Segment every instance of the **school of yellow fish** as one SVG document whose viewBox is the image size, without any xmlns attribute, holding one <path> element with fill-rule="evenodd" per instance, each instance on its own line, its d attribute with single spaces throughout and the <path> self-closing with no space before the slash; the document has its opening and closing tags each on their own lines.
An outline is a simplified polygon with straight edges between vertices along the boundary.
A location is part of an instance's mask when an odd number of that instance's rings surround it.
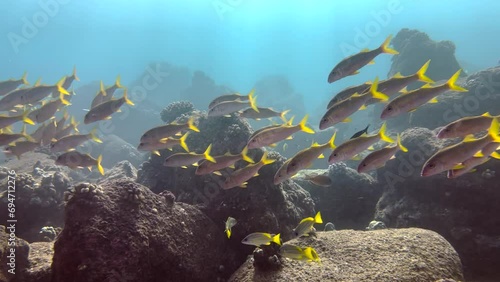
<svg viewBox="0 0 500 282">
<path fill-rule="evenodd" d="M 220 184 L 221 189 L 245 188 L 250 179 L 257 176 L 262 167 L 274 162 L 265 151 L 260 160 L 252 160 L 248 154 L 249 150 L 266 147 L 274 147 L 278 143 L 291 138 L 296 132 L 315 133 L 313 129 L 307 125 L 308 115 L 304 116 L 299 123 L 293 124 L 294 117 L 287 120 L 285 115 L 290 111 L 279 112 L 270 108 L 258 107 L 256 93 L 253 89 L 246 95 L 236 93 L 228 94 L 215 98 L 208 106 L 208 117 L 230 116 L 235 114 L 242 118 L 253 119 L 271 119 L 276 117 L 284 120 L 282 124 L 273 124 L 255 131 L 248 140 L 247 144 L 240 153 L 211 156 L 212 144 L 201 154 L 189 150 L 185 140 L 194 132 L 199 132 L 197 125 L 197 116 L 193 116 L 185 123 L 174 122 L 147 130 L 140 138 L 138 149 L 160 155 L 160 150 L 171 149 L 177 144 L 187 152 L 173 154 L 164 159 L 163 166 L 185 168 L 191 165 L 197 166 L 195 175 L 204 175 L 212 173 L 219 175 L 224 171 L 226 176 Z M 48 146 L 53 153 L 61 153 L 55 162 L 73 169 L 97 167 L 100 173 L 105 174 L 101 164 L 102 156 L 95 157 L 80 153 L 75 148 L 90 140 L 101 144 L 95 130 L 87 134 L 78 134 L 77 123 L 65 110 L 61 119 L 56 121 L 55 114 L 69 104 L 73 94 L 67 91 L 74 80 L 79 80 L 74 69 L 72 75 L 64 77 L 54 85 L 43 85 L 38 81 L 30 87 L 25 74 L 19 79 L 12 79 L 0 82 L 0 110 L 9 112 L 0 116 L 0 146 L 6 146 L 4 152 L 20 158 L 22 154 L 42 146 Z M 342 122 L 350 122 L 354 113 L 376 103 L 386 103 L 379 117 L 384 120 L 414 111 L 426 103 L 437 103 L 439 95 L 448 91 L 466 92 L 467 90 L 455 84 L 461 73 L 460 69 L 445 83 L 437 85 L 425 74 L 430 64 L 430 59 L 415 74 L 404 76 L 398 73 L 383 82 L 378 79 L 344 89 L 332 98 L 318 126 L 319 130 L 324 130 Z M 499 141 L 499 117 L 486 113 L 480 116 L 462 118 L 445 126 L 438 134 L 437 138 L 449 138 L 464 137 L 463 141 L 440 150 L 427 160 L 420 173 L 424 177 L 447 171 L 447 178 L 454 178 L 471 171 L 491 158 L 500 158 L 497 150 Z M 273 181 L 275 185 L 296 176 L 298 172 L 311 166 L 315 159 L 324 157 L 324 153 L 329 150 L 328 164 L 353 159 L 361 161 L 357 169 L 360 174 L 382 167 L 400 151 L 407 152 L 398 133 L 395 139 L 387 134 L 385 121 L 375 134 L 367 134 L 368 127 L 338 146 L 334 143 L 337 132 L 335 131 L 329 141 L 323 144 L 314 143 L 309 147 L 298 152 L 277 170 Z M 102 81 L 83 123 L 88 124 L 109 118 L 125 104 L 134 105 L 128 98 L 127 91 L 121 84 L 119 75 L 113 85 L 106 88 Z M 380 54 L 399 54 L 389 47 L 391 35 L 379 47 L 372 50 L 364 50 L 343 60 L 335 66 L 328 76 L 327 82 L 332 83 L 345 77 L 357 74 L 362 67 L 371 63 Z M 320 261 L 316 251 L 309 247 L 303 249 L 293 245 L 283 245 L 280 250 L 282 256 L 297 260 Z M 280 235 L 258 232 L 246 236 L 241 243 L 258 246 L 274 243 L 281 245 Z M 313 223 L 323 223 L 319 211 L 316 216 L 303 219 L 294 231 L 295 238 L 307 235 L 314 230 Z M 334 180 L 325 175 L 306 175 L 304 179 L 322 187 L 329 187 Z M 388 142 L 388 146 L 370 153 L 361 160 L 361 153 L 373 149 L 373 145 L 379 141 Z M 226 223 L 226 233 L 229 238 L 236 219 L 229 217 Z M 25 122 L 21 133 L 13 133 L 10 126 L 17 122 Z M 427 84 L 408 92 L 406 87 L 417 80 Z M 30 135 L 26 133 L 26 125 L 40 124 Z M 248 163 L 244 168 L 234 169 L 234 164 L 241 160 Z M 114 98 L 113 93 L 120 88 L 124 89 L 122 98 Z M 488 131 L 482 138 L 475 138 L 473 134 Z M 70 119 L 69 125 L 64 125 Z"/>
</svg>

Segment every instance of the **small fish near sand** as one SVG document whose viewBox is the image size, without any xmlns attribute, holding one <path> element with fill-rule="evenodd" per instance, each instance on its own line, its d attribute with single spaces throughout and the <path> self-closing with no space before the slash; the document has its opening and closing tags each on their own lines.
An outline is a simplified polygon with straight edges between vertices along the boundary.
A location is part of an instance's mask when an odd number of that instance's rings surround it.
<svg viewBox="0 0 500 282">
<path fill-rule="evenodd" d="M 237 224 L 237 220 L 236 219 L 232 217 L 228 217 L 225 223 L 225 232 L 227 236 L 227 238 L 230 238 L 231 236 L 232 230 L 231 232 L 232 227 L 233 227 Z"/>
<path fill-rule="evenodd" d="M 88 168 L 91 172 L 92 166 L 96 166 L 101 175 L 104 175 L 104 170 L 101 164 L 102 160 L 102 155 L 99 155 L 97 159 L 94 158 L 88 154 L 84 154 L 77 151 L 70 151 L 58 156 L 55 162 L 56 165 L 66 166 L 72 169 L 81 168 Z"/>
<path fill-rule="evenodd" d="M 281 244 L 280 234 L 276 234 L 276 235 L 268 233 L 257 232 L 249 234 L 242 241 L 243 244 L 250 245 L 258 247 L 264 245 L 269 245 L 272 243 L 274 243 L 278 245 L 282 245 Z"/>
</svg>

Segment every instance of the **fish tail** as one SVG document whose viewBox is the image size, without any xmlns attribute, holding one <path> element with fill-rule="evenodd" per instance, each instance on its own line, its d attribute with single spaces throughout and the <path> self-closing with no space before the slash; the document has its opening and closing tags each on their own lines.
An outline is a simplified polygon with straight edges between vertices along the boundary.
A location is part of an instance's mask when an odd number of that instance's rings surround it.
<svg viewBox="0 0 500 282">
<path fill-rule="evenodd" d="M 95 128 L 91 130 L 89 134 L 91 139 L 95 141 L 97 143 L 103 143 L 101 139 L 100 139 L 96 136 L 97 128 Z"/>
<path fill-rule="evenodd" d="M 496 152 L 491 153 L 490 156 L 496 159 L 499 159 L 500 161 L 500 153 L 499 153 L 495 151 Z"/>
<path fill-rule="evenodd" d="M 272 237 L 272 242 L 277 243 L 275 244 L 281 245 L 280 235 L 279 233 L 277 234 L 276 235 Z"/>
<path fill-rule="evenodd" d="M 457 85 L 456 86 L 456 81 L 457 81 L 460 75 L 462 70 L 460 69 L 448 80 L 447 84 L 450 89 L 455 91 L 462 92 L 467 92 L 468 90 Z"/>
<path fill-rule="evenodd" d="M 71 103 L 64 98 L 64 93 L 62 92 L 61 91 L 59 97 L 60 99 L 62 104 L 65 105 L 71 105 Z"/>
<path fill-rule="evenodd" d="M 408 152 L 408 149 L 402 145 L 401 140 L 400 134 L 397 134 L 397 144 L 401 151 L 406 152 Z"/>
<path fill-rule="evenodd" d="M 384 122 L 378 134 L 380 137 L 380 139 L 385 141 L 389 143 L 395 143 L 395 141 L 393 139 L 386 135 L 386 131 L 387 127 L 385 122 Z"/>
<path fill-rule="evenodd" d="M 389 47 L 390 42 L 392 38 L 392 35 L 389 35 L 385 40 L 381 46 L 380 47 L 380 48 L 383 53 L 394 54 L 399 54 L 399 52 Z"/>
<path fill-rule="evenodd" d="M 79 131 L 77 127 L 79 123 L 77 123 L 73 115 L 71 118 L 71 119 L 70 123 L 73 128 L 76 132 L 80 132 Z"/>
<path fill-rule="evenodd" d="M 257 112 L 259 112 L 256 102 L 256 96 L 254 96 L 255 89 L 252 89 L 250 93 L 248 94 L 249 100 L 250 105 L 253 110 Z"/>
<path fill-rule="evenodd" d="M 188 123 L 188 125 L 189 129 L 190 129 L 196 132 L 200 132 L 200 131 L 195 124 L 195 117 L 193 116 L 191 117 L 190 117 L 187 123 Z"/>
<path fill-rule="evenodd" d="M 66 121 L 68 119 L 69 115 L 69 114 L 66 108 L 65 108 L 63 112 L 63 117 Z"/>
<path fill-rule="evenodd" d="M 58 81 L 56 85 L 59 92 L 64 94 L 65 95 L 70 95 L 70 94 L 67 90 L 62 87 L 62 86 L 64 83 L 66 79 L 65 75 L 61 80 Z"/>
<path fill-rule="evenodd" d="M 269 159 L 268 156 L 268 152 L 264 152 L 264 153 L 260 161 L 260 163 L 262 163 L 264 165 L 270 164 L 275 162 L 275 160 L 273 159 Z"/>
<path fill-rule="evenodd" d="M 225 231 L 228 238 L 230 238 L 231 234 L 231 230 L 230 229 L 226 229 Z"/>
<path fill-rule="evenodd" d="M 23 124 L 21 135 L 27 140 L 32 142 L 36 142 L 35 141 L 31 136 L 27 134 L 26 129 L 26 124 Z"/>
<path fill-rule="evenodd" d="M 185 133 L 179 140 L 181 147 L 187 152 L 189 152 L 189 149 L 185 141 L 186 141 L 187 137 L 188 136 L 190 132 L 189 131 Z"/>
<path fill-rule="evenodd" d="M 381 92 L 378 91 L 378 85 L 379 79 L 377 76 L 372 84 L 371 83 L 370 89 L 370 93 L 371 93 L 373 98 L 378 99 L 384 101 L 388 101 L 389 99 L 389 97 L 385 94 Z"/>
<path fill-rule="evenodd" d="M 22 115 L 22 119 L 25 124 L 35 125 L 33 124 L 35 124 L 28 116 L 30 112 L 28 111 L 30 110 L 24 110 L 23 114 Z"/>
<path fill-rule="evenodd" d="M 211 147 L 212 149 L 212 144 L 210 144 L 207 148 L 205 152 L 203 154 L 205 158 L 206 159 L 211 162 L 216 163 L 216 160 L 210 155 Z"/>
<path fill-rule="evenodd" d="M 429 83 L 434 83 L 434 81 L 425 75 L 425 73 L 427 70 L 429 66 L 431 60 L 428 60 L 417 72 L 418 80 Z"/>
<path fill-rule="evenodd" d="M 253 163 L 255 162 L 247 155 L 248 151 L 248 146 L 245 146 L 242 151 L 241 153 L 242 159 L 246 161 L 246 162 Z"/>
<path fill-rule="evenodd" d="M 280 117 L 283 121 L 284 122 L 286 123 L 287 121 L 285 115 L 286 117 L 286 114 L 291 110 L 286 110 L 282 112 L 281 111 Z"/>
<path fill-rule="evenodd" d="M 3 128 L 3 132 L 6 132 L 10 134 L 13 134 L 12 128 L 9 124 L 9 126 Z"/>
<path fill-rule="evenodd" d="M 299 124 L 301 130 L 305 132 L 310 134 L 314 134 L 315 133 L 313 129 L 309 128 L 306 124 L 308 119 L 308 115 L 306 114 Z"/>
<path fill-rule="evenodd" d="M 334 143 L 336 137 L 337 131 L 335 131 L 335 132 L 332 136 L 328 143 L 329 143 L 330 147 L 330 148 L 335 149 L 336 147 Z"/>
<path fill-rule="evenodd" d="M 500 142 L 500 135 L 499 137 L 500 131 L 500 127 L 498 118 L 493 118 L 491 125 L 488 131 L 489 136 L 490 135 L 494 142 Z"/>
<path fill-rule="evenodd" d="M 72 75 L 74 79 L 74 80 L 79 81 L 80 81 L 80 80 L 77 75 L 76 70 L 76 66 L 74 66 L 73 70 Z"/>
<path fill-rule="evenodd" d="M 321 224 L 323 223 L 321 215 L 322 214 L 318 211 L 314 218 L 314 222 L 317 224 Z"/>
<path fill-rule="evenodd" d="M 124 88 L 121 84 L 121 82 L 120 84 L 121 78 L 119 74 L 116 79 L 115 84 L 117 88 Z"/>
<path fill-rule="evenodd" d="M 29 85 L 29 82 L 27 80 L 27 72 L 24 72 L 23 76 L 21 78 L 23 84 L 25 85 Z"/>
<path fill-rule="evenodd" d="M 133 106 L 135 105 L 132 101 L 128 99 L 127 89 L 125 89 L 124 92 L 123 97 L 126 103 L 127 104 Z"/>
<path fill-rule="evenodd" d="M 97 167 L 101 175 L 104 175 L 104 170 L 101 164 L 102 160 L 102 155 L 99 155 L 97 159 Z"/>
</svg>

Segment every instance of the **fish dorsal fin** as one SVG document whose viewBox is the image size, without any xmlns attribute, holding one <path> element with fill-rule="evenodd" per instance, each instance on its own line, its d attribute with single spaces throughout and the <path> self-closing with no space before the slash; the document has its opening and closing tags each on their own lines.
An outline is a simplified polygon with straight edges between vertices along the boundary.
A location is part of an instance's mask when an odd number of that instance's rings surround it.
<svg viewBox="0 0 500 282">
<path fill-rule="evenodd" d="M 463 140 L 463 142 L 471 142 L 476 140 L 473 134 L 470 134 L 466 136 L 465 137 Z"/>
<path fill-rule="evenodd" d="M 371 50 L 369 48 L 365 48 L 361 50 L 360 53 L 363 53 L 368 52 Z"/>
<path fill-rule="evenodd" d="M 428 88 L 432 88 L 432 85 L 428 83 L 428 84 L 423 85 L 421 88 L 425 89 Z"/>
<path fill-rule="evenodd" d="M 398 72 L 392 77 L 395 78 L 402 78 L 405 76 L 401 76 L 403 75 L 399 72 Z"/>
</svg>

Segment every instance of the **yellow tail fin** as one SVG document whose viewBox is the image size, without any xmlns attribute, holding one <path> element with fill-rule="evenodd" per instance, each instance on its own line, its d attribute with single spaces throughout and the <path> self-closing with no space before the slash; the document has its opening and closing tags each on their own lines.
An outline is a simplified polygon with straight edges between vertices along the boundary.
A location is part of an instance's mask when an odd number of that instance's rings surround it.
<svg viewBox="0 0 500 282">
<path fill-rule="evenodd" d="M 283 121 L 284 122 L 286 123 L 287 121 L 285 115 L 286 117 L 286 114 L 291 110 L 286 110 L 282 112 L 281 111 L 280 117 Z"/>
<path fill-rule="evenodd" d="M 490 154 L 490 156 L 496 159 L 500 159 L 500 154 L 498 152 L 494 152 Z"/>
<path fill-rule="evenodd" d="M 264 153 L 260 161 L 260 163 L 262 163 L 264 165 L 270 164 L 275 162 L 275 160 L 274 159 L 270 159 L 266 158 L 268 157 L 268 152 L 264 152 Z"/>
<path fill-rule="evenodd" d="M 71 105 L 71 103 L 64 98 L 64 93 L 62 92 L 60 92 L 59 98 L 62 104 L 65 105 Z"/>
<path fill-rule="evenodd" d="M 27 140 L 31 142 L 36 142 L 31 136 L 27 134 L 26 129 L 26 124 L 23 124 L 21 135 Z"/>
<path fill-rule="evenodd" d="M 402 145 L 401 140 L 400 134 L 397 134 L 397 144 L 401 151 L 406 152 L 408 152 L 408 149 Z"/>
<path fill-rule="evenodd" d="M 189 129 L 190 129 L 196 132 L 200 132 L 200 131 L 195 124 L 195 117 L 193 116 L 191 117 L 190 117 L 187 123 L 188 123 L 188 125 Z"/>
<path fill-rule="evenodd" d="M 429 60 L 417 71 L 416 75 L 418 76 L 419 81 L 430 83 L 434 83 L 434 81 L 425 75 L 425 73 L 427 70 L 429 66 L 431 60 Z"/>
<path fill-rule="evenodd" d="M 279 233 L 277 234 L 276 235 L 272 237 L 272 242 L 277 243 L 275 244 L 281 245 L 280 235 Z"/>
<path fill-rule="evenodd" d="M 228 238 L 230 238 L 231 234 L 231 230 L 230 229 L 226 229 L 225 231 Z"/>
<path fill-rule="evenodd" d="M 250 105 L 253 110 L 257 112 L 259 112 L 256 102 L 256 96 L 254 96 L 255 89 L 252 89 L 250 93 L 248 94 L 249 100 Z"/>
<path fill-rule="evenodd" d="M 135 105 L 132 101 L 128 99 L 127 93 L 127 89 L 125 89 L 124 92 L 123 97 L 125 100 L 126 104 L 133 106 Z"/>
<path fill-rule="evenodd" d="M 322 224 L 323 223 L 320 212 L 318 211 L 314 218 L 314 223 L 318 224 Z"/>
<path fill-rule="evenodd" d="M 248 151 L 248 146 L 245 146 L 242 151 L 241 153 L 242 159 L 246 161 L 246 162 L 253 163 L 255 162 L 247 155 Z"/>
<path fill-rule="evenodd" d="M 62 86 L 64 83 L 66 79 L 66 76 L 65 76 L 59 81 L 58 81 L 56 85 L 59 92 L 65 95 L 70 95 L 70 94 L 67 90 L 62 87 Z"/>
<path fill-rule="evenodd" d="M 190 132 L 189 131 L 187 132 L 179 139 L 180 145 L 186 152 L 189 152 L 189 149 L 185 141 L 186 141 L 187 137 L 188 136 Z"/>
<path fill-rule="evenodd" d="M 391 138 L 386 135 L 386 131 L 387 127 L 385 122 L 384 122 L 378 134 L 379 135 L 381 140 L 391 143 L 395 143 L 395 141 Z"/>
<path fill-rule="evenodd" d="M 102 160 L 102 155 L 99 155 L 97 159 L 97 167 L 101 175 L 104 175 L 104 170 L 101 164 Z"/>
<path fill-rule="evenodd" d="M 374 81 L 370 87 L 370 90 L 369 90 L 373 98 L 378 99 L 384 101 L 388 101 L 389 99 L 389 97 L 385 94 L 381 92 L 378 92 L 378 85 L 379 79 L 377 76 Z"/>
<path fill-rule="evenodd" d="M 210 155 L 211 147 L 212 149 L 212 144 L 210 144 L 207 148 L 205 152 L 203 154 L 205 158 L 206 159 L 211 162 L 216 163 L 216 160 Z"/>
<path fill-rule="evenodd" d="M 399 54 L 399 52 L 389 47 L 390 42 L 392 38 L 392 35 L 389 35 L 380 47 L 380 48 L 383 53 L 394 54 Z"/>
<path fill-rule="evenodd" d="M 314 134 L 315 133 L 313 129 L 309 128 L 306 124 L 308 119 L 308 115 L 306 114 L 299 124 L 300 129 L 305 132 L 310 134 Z"/>
<path fill-rule="evenodd" d="M 97 128 L 95 128 L 91 130 L 89 134 L 89 137 L 97 143 L 103 143 L 102 140 L 101 140 L 96 136 Z"/>
<path fill-rule="evenodd" d="M 74 116 L 71 117 L 71 121 L 70 123 L 73 128 L 76 132 L 80 132 L 79 131 L 77 127 L 79 123 L 77 123 L 74 117 Z"/>
<path fill-rule="evenodd" d="M 3 132 L 10 133 L 8 134 L 13 134 L 12 128 L 13 127 L 9 125 L 9 126 L 3 128 Z"/>
<path fill-rule="evenodd" d="M 22 115 L 22 119 L 24 123 L 32 125 L 36 125 L 35 124 L 28 116 L 30 112 L 28 111 L 30 110 L 25 110 Z"/>
<path fill-rule="evenodd" d="M 79 81 L 81 80 L 77 77 L 76 70 L 76 66 L 74 66 L 73 70 L 72 75 L 74 79 L 74 80 Z"/>
<path fill-rule="evenodd" d="M 460 69 L 448 80 L 447 84 L 451 91 L 452 90 L 460 92 L 468 92 L 468 90 L 459 86 L 455 84 L 458 79 L 460 75 L 462 70 Z"/>
<path fill-rule="evenodd" d="M 335 131 L 335 132 L 332 136 L 328 143 L 331 149 L 335 149 L 336 147 L 334 143 L 334 141 L 336 137 L 337 131 Z"/>
<path fill-rule="evenodd" d="M 490 135 L 494 142 L 500 142 L 500 135 L 499 137 L 500 131 L 500 127 L 498 118 L 493 118 L 491 125 L 488 131 L 489 136 Z"/>
<path fill-rule="evenodd" d="M 27 80 L 27 72 L 24 72 L 23 76 L 21 78 L 22 83 L 25 85 L 29 85 L 29 82 Z"/>
</svg>

